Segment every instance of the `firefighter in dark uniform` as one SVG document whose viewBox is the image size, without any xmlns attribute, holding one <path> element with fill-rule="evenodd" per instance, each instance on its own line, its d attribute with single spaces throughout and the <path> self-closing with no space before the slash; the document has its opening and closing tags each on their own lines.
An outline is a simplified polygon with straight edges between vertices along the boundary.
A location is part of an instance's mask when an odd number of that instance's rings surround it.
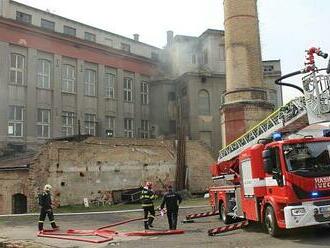
<svg viewBox="0 0 330 248">
<path fill-rule="evenodd" d="M 48 184 L 44 186 L 44 190 L 39 196 L 39 204 L 41 207 L 40 215 L 39 219 L 38 226 L 39 231 L 43 231 L 43 225 L 47 214 L 49 219 L 49 220 L 53 229 L 58 229 L 58 227 L 55 222 L 52 207 L 51 193 L 50 193 L 52 186 Z"/>
<path fill-rule="evenodd" d="M 171 185 L 169 185 L 168 188 L 168 192 L 163 196 L 163 200 L 160 207 L 162 212 L 165 204 L 166 204 L 167 214 L 168 222 L 170 231 L 171 230 L 176 230 L 177 225 L 177 221 L 179 205 L 182 201 L 182 200 L 181 196 L 177 193 L 173 191 L 173 189 Z"/>
<path fill-rule="evenodd" d="M 147 182 L 144 188 L 142 189 L 140 198 L 144 212 L 144 227 L 146 230 L 150 228 L 148 227 L 153 227 L 152 223 L 153 223 L 155 216 L 155 211 L 153 201 L 155 199 L 155 195 L 153 191 L 152 190 L 152 184 L 151 182 Z"/>
</svg>

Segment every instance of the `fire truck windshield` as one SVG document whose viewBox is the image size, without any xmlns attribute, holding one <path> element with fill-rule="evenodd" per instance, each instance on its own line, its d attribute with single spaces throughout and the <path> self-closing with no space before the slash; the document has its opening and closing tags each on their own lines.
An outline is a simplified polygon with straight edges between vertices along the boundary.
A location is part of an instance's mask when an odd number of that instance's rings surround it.
<svg viewBox="0 0 330 248">
<path fill-rule="evenodd" d="M 330 150 L 330 142 L 310 142 L 308 143 L 300 143 L 284 145 L 283 147 L 284 155 L 288 171 L 302 176 L 313 177 L 330 175 L 330 158 L 329 154 Z"/>
</svg>

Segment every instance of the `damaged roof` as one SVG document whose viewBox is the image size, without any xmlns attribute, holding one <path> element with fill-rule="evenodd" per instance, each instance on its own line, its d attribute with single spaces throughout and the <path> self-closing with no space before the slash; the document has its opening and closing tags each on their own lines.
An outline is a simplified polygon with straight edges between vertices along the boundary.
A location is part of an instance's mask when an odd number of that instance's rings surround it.
<svg viewBox="0 0 330 248">
<path fill-rule="evenodd" d="M 30 165 L 34 159 L 34 156 L 29 156 L 31 157 L 17 158 L 2 160 L 0 160 L 0 171 L 7 171 L 24 170 L 28 170 L 30 166 Z"/>
</svg>

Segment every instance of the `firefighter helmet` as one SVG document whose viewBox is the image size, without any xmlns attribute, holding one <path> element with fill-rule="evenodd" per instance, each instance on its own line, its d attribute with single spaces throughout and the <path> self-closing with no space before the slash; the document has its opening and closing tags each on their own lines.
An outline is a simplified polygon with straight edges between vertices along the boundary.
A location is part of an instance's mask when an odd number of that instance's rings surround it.
<svg viewBox="0 0 330 248">
<path fill-rule="evenodd" d="M 151 188 L 152 186 L 152 182 L 146 182 L 146 187 Z"/>
<path fill-rule="evenodd" d="M 46 191 L 50 191 L 52 188 L 53 187 L 49 184 L 46 184 L 44 187 L 45 192 Z"/>
</svg>

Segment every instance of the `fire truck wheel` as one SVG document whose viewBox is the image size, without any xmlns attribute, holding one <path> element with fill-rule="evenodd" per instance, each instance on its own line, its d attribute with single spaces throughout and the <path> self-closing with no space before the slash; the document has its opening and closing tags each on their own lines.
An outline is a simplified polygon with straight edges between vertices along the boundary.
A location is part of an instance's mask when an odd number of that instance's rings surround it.
<svg viewBox="0 0 330 248">
<path fill-rule="evenodd" d="M 226 205 L 222 202 L 220 202 L 219 205 L 219 211 L 220 217 L 224 224 L 229 224 L 233 221 L 232 220 L 231 216 L 228 216 L 227 213 L 225 206 Z"/>
<path fill-rule="evenodd" d="M 275 214 L 273 209 L 272 206 L 267 206 L 266 211 L 265 209 L 264 223 L 266 231 L 271 235 L 271 236 L 276 237 L 280 235 L 280 231 L 281 231 L 277 224 L 277 222 Z"/>
</svg>

